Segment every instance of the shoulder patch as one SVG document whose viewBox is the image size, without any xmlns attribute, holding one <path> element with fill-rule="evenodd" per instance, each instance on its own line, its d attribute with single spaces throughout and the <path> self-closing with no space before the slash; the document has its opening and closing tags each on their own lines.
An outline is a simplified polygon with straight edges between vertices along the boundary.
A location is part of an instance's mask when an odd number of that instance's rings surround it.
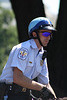
<svg viewBox="0 0 67 100">
<path fill-rule="evenodd" d="M 23 48 L 19 50 L 18 57 L 19 59 L 24 60 L 27 58 L 28 54 L 28 50 L 25 48 Z"/>
</svg>

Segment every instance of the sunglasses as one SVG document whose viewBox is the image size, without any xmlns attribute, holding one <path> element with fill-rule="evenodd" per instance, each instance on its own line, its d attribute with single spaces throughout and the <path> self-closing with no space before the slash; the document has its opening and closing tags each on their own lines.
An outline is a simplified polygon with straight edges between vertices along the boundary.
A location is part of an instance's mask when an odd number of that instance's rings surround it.
<svg viewBox="0 0 67 100">
<path fill-rule="evenodd" d="M 43 32 L 42 35 L 46 37 L 51 36 L 53 34 L 48 32 Z"/>
<path fill-rule="evenodd" d="M 49 35 L 52 36 L 52 33 L 48 32 L 44 32 L 40 31 L 40 34 L 41 32 L 43 36 L 48 37 Z"/>
</svg>

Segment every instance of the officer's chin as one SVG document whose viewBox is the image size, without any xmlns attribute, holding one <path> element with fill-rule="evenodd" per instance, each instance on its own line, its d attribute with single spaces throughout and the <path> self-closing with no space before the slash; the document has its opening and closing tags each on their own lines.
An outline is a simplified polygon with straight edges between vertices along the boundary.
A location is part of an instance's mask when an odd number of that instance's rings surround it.
<svg viewBox="0 0 67 100">
<path fill-rule="evenodd" d="M 43 45 L 44 47 L 48 45 L 48 43 Z"/>
</svg>

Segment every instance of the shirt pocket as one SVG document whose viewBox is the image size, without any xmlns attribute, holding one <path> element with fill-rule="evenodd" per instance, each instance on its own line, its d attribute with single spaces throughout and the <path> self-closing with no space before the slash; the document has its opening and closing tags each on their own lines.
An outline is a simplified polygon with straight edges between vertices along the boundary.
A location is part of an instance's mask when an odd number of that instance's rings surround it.
<svg viewBox="0 0 67 100">
<path fill-rule="evenodd" d="M 34 66 L 33 62 L 31 60 L 27 62 L 27 66 L 25 70 L 25 73 L 27 76 L 31 76 L 33 72 L 34 68 L 33 66 Z"/>
</svg>

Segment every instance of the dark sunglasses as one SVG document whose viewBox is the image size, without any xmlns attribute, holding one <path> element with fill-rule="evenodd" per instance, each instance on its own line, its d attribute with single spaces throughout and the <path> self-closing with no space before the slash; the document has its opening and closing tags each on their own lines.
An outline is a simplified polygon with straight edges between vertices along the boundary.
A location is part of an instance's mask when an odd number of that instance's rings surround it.
<svg viewBox="0 0 67 100">
<path fill-rule="evenodd" d="M 48 37 L 50 35 L 51 37 L 52 33 L 49 32 L 39 31 L 40 34 L 41 32 L 43 36 Z"/>
<path fill-rule="evenodd" d="M 46 37 L 51 36 L 52 33 L 47 32 L 43 32 L 42 35 Z"/>
</svg>

